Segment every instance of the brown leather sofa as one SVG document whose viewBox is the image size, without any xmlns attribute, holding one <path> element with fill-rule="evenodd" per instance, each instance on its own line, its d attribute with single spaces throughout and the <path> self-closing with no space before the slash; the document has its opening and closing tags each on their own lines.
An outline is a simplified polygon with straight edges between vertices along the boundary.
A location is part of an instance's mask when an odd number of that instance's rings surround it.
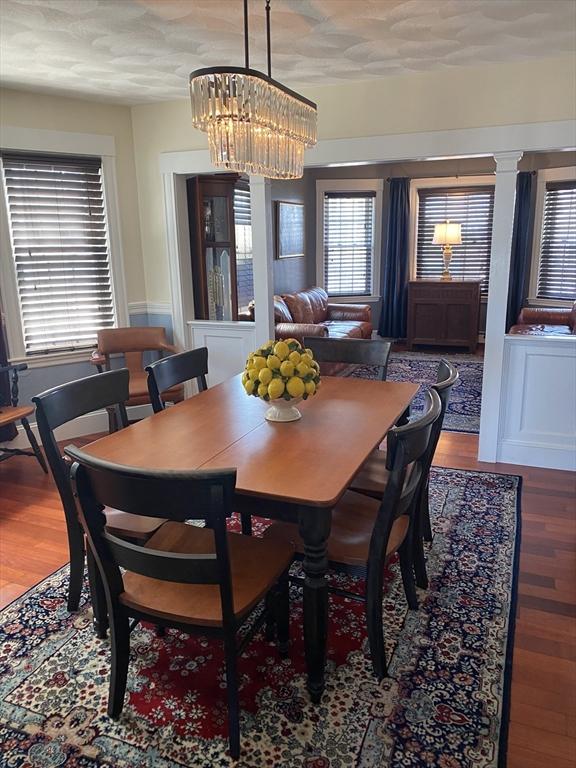
<svg viewBox="0 0 576 768">
<path fill-rule="evenodd" d="M 518 317 L 517 324 L 510 328 L 509 333 L 514 334 L 546 336 L 563 336 L 576 334 L 576 300 L 571 309 L 535 307 L 526 307 L 522 309 Z"/>
<path fill-rule="evenodd" d="M 336 304 L 328 301 L 328 295 L 324 289 L 317 287 L 293 294 L 286 294 L 274 297 L 275 334 L 277 339 L 295 338 L 300 341 L 307 336 L 328 336 L 332 338 L 370 338 L 372 333 L 371 310 L 369 305 L 357 304 Z M 254 320 L 254 307 L 252 303 L 246 319 Z"/>
</svg>

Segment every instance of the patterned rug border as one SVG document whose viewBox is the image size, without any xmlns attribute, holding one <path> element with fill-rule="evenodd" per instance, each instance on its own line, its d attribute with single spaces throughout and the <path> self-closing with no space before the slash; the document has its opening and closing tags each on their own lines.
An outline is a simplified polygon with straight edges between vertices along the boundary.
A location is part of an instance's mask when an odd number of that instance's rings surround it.
<svg viewBox="0 0 576 768">
<path fill-rule="evenodd" d="M 498 741 L 498 755 L 497 768 L 507 768 L 507 758 L 510 716 L 512 677 L 518 594 L 520 555 L 522 535 L 522 499 L 523 477 L 514 473 L 475 469 L 474 470 L 449 467 L 438 467 L 442 469 L 459 473 L 506 477 L 515 479 L 517 483 L 516 490 L 514 553 L 511 572 L 510 593 L 510 604 L 507 629 L 507 640 L 504 665 L 500 733 Z M 65 562 L 61 567 L 57 568 L 0 609 L 0 622 L 6 611 L 16 604 L 26 599 L 44 583 L 68 567 L 69 562 Z M 410 615 L 407 613 L 404 621 Z"/>
</svg>

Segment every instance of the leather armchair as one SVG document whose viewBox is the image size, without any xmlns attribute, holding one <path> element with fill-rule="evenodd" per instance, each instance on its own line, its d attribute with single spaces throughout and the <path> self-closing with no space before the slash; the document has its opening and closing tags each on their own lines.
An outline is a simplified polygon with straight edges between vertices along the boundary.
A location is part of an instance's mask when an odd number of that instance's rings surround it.
<svg viewBox="0 0 576 768">
<path fill-rule="evenodd" d="M 327 319 L 330 321 L 357 321 L 371 323 L 371 310 L 369 305 L 353 304 L 346 304 L 328 303 L 327 308 Z"/>
<path fill-rule="evenodd" d="M 517 324 L 510 329 L 509 334 L 533 335 L 544 336 L 550 335 L 559 336 L 576 334 L 576 301 L 571 309 L 565 308 L 527 307 L 522 309 L 518 317 Z"/>
<path fill-rule="evenodd" d="M 97 350 L 92 353 L 90 361 L 99 371 L 110 370 L 110 355 L 119 353 L 124 355 L 125 365 L 130 372 L 129 389 L 130 398 L 125 405 L 130 406 L 150 403 L 147 382 L 147 375 L 144 369 L 143 353 L 147 351 L 155 351 L 163 354 L 172 354 L 178 351 L 176 347 L 167 342 L 165 327 L 129 327 L 127 328 L 104 329 L 98 332 Z M 180 385 L 171 389 L 164 394 L 163 398 L 171 402 L 178 402 L 184 399 L 184 388 Z"/>
</svg>

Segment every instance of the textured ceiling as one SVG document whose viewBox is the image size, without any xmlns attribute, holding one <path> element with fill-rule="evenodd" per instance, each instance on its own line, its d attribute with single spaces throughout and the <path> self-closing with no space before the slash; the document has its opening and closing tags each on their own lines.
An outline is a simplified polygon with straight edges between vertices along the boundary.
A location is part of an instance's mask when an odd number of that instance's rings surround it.
<svg viewBox="0 0 576 768">
<path fill-rule="evenodd" d="M 0 0 L 0 72 L 4 85 L 132 104 L 186 97 L 189 72 L 199 67 L 243 64 L 242 0 Z M 289 84 L 334 83 L 449 67 L 553 56 L 574 50 L 576 37 L 576 0 L 272 0 L 273 76 Z M 264 0 L 249 0 L 251 27 L 251 65 L 264 70 Z"/>
</svg>

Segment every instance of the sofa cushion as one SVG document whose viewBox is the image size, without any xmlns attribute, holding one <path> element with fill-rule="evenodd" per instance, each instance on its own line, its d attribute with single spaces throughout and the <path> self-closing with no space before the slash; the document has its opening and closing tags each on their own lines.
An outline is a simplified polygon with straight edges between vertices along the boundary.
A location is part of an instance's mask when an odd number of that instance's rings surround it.
<svg viewBox="0 0 576 768">
<path fill-rule="evenodd" d="M 568 325 L 557 325 L 535 324 L 531 325 L 525 324 L 518 324 L 510 328 L 509 334 L 518 335 L 552 336 L 571 336 L 573 334 Z"/>
<path fill-rule="evenodd" d="M 328 331 L 329 338 L 362 338 L 367 339 L 371 338 L 372 328 L 371 324 L 361 321 L 335 321 L 332 320 L 321 323 Z"/>
<path fill-rule="evenodd" d="M 317 324 L 327 320 L 328 314 L 328 295 L 324 289 L 319 287 L 315 287 L 305 291 L 311 305 L 313 314 L 313 322 Z"/>
<path fill-rule="evenodd" d="M 282 295 L 284 300 L 292 317 L 294 322 L 312 324 L 314 323 L 314 315 L 307 291 L 303 291 L 295 294 Z"/>
<path fill-rule="evenodd" d="M 275 323 L 290 323 L 295 322 L 286 303 L 282 297 L 275 295 L 274 298 L 274 317 Z"/>
</svg>

